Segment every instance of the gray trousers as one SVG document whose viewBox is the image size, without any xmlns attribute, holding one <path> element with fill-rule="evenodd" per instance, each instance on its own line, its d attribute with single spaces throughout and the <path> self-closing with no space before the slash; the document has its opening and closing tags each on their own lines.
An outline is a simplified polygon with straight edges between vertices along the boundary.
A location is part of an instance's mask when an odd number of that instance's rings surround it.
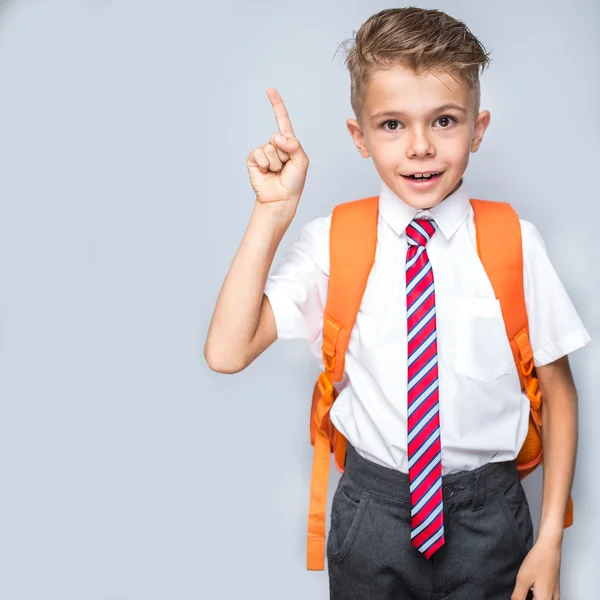
<svg viewBox="0 0 600 600">
<path fill-rule="evenodd" d="M 444 520 L 445 544 L 428 560 L 410 544 L 410 503 L 408 475 L 363 459 L 349 444 L 344 471 L 333 498 L 327 548 L 330 600 L 510 600 L 520 565 L 533 544 L 533 526 L 529 508 L 518 474 L 515 461 L 491 463 L 477 469 L 443 476 Z"/>
</svg>

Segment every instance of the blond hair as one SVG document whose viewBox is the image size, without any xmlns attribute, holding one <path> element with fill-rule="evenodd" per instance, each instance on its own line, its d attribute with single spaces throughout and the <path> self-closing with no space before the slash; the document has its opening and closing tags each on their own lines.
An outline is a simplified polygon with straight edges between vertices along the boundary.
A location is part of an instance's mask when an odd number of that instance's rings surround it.
<svg viewBox="0 0 600 600">
<path fill-rule="evenodd" d="M 384 9 L 368 19 L 360 28 L 353 39 L 343 42 L 342 46 L 350 45 L 345 62 L 350 73 L 351 85 L 351 103 L 355 116 L 359 121 L 369 77 L 376 71 L 389 69 L 399 65 L 409 68 L 418 74 L 434 69 L 446 70 L 451 76 L 457 75 L 472 91 L 475 102 L 475 114 L 479 113 L 480 97 L 479 69 L 483 70 L 490 62 L 489 53 L 464 23 L 438 10 L 431 10 L 414 7 Z"/>
</svg>

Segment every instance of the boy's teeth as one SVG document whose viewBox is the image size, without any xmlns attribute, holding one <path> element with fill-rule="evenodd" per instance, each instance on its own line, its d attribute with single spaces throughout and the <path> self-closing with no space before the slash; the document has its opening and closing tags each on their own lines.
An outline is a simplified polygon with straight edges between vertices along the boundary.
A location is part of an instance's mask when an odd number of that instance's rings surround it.
<svg viewBox="0 0 600 600">
<path fill-rule="evenodd" d="M 415 174 L 411 176 L 412 178 L 421 179 L 421 178 L 428 179 L 435 175 L 440 174 L 436 172 L 437 173 L 432 173 L 428 175 L 416 174 Z"/>
</svg>

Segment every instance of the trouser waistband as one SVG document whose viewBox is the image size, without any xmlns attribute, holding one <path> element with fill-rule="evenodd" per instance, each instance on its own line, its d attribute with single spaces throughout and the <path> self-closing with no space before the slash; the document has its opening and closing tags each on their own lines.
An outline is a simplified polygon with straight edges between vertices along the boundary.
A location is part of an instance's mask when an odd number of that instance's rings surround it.
<svg viewBox="0 0 600 600">
<path fill-rule="evenodd" d="M 500 489 L 506 489 L 512 483 L 520 480 L 515 459 L 508 461 L 488 463 L 473 470 L 457 472 L 442 476 L 443 499 L 445 503 L 458 503 L 472 500 L 475 507 L 481 505 L 485 496 L 493 493 Z M 359 455 L 352 445 L 348 443 L 344 474 L 359 486 L 373 493 L 394 498 L 400 501 L 410 502 L 409 478 L 407 474 L 372 462 Z"/>
</svg>

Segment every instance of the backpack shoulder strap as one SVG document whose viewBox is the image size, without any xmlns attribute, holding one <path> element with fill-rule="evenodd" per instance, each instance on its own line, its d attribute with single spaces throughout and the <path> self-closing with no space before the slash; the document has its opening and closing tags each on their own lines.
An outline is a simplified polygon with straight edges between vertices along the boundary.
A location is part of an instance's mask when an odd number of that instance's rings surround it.
<svg viewBox="0 0 600 600">
<path fill-rule="evenodd" d="M 477 250 L 482 263 L 492 285 L 496 297 L 500 302 L 509 340 L 513 340 L 519 332 L 528 325 L 523 285 L 523 265 L 521 232 L 519 218 L 511 205 L 505 202 L 471 199 L 475 220 Z"/>
<path fill-rule="evenodd" d="M 375 257 L 379 203 L 379 196 L 338 204 L 333 210 L 330 233 L 330 270 L 328 294 L 324 315 L 323 332 L 323 360 L 326 371 L 332 374 L 333 380 L 338 381 L 342 379 L 344 371 L 345 354 Z"/>
<path fill-rule="evenodd" d="M 475 221 L 477 250 L 496 297 L 499 301 L 507 334 L 515 361 L 522 387 L 528 394 L 533 405 L 539 395 L 539 389 L 528 389 L 526 376 L 531 374 L 533 367 L 533 353 L 529 339 L 528 319 L 524 293 L 523 262 L 521 228 L 518 215 L 509 203 L 476 199 L 471 199 Z M 539 402 L 534 408 L 539 410 Z"/>
</svg>

